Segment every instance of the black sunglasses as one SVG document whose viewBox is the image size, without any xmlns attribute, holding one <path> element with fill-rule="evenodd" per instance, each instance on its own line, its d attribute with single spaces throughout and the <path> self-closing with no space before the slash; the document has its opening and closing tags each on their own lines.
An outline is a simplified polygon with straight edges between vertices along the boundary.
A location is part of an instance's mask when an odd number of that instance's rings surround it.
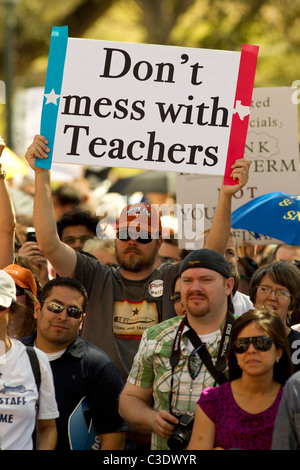
<svg viewBox="0 0 300 470">
<path fill-rule="evenodd" d="M 60 313 L 65 309 L 66 309 L 67 315 L 72 318 L 79 319 L 80 317 L 83 313 L 83 311 L 76 307 L 64 306 L 63 306 L 52 301 L 46 302 L 48 301 L 43 301 L 40 303 L 45 304 L 43 303 L 47 304 L 47 308 L 49 312 L 56 313 Z"/>
<path fill-rule="evenodd" d="M 144 231 L 136 232 L 132 232 L 125 230 L 121 230 L 117 232 L 117 237 L 118 239 L 123 241 L 127 241 L 131 239 L 136 241 L 139 243 L 143 244 L 147 244 L 151 242 L 153 238 L 151 236 L 148 232 Z"/>
<path fill-rule="evenodd" d="M 245 353 L 248 349 L 251 343 L 253 344 L 254 348 L 260 351 L 264 352 L 269 350 L 272 346 L 273 342 L 272 338 L 265 336 L 257 336 L 255 337 L 249 337 L 237 338 L 233 343 L 233 349 L 236 353 L 241 354 Z"/>
<path fill-rule="evenodd" d="M 181 294 L 178 292 L 177 292 L 173 294 L 170 298 L 171 303 L 174 304 L 181 301 Z"/>
<path fill-rule="evenodd" d="M 201 344 L 192 351 L 188 359 L 188 370 L 190 377 L 191 377 L 193 381 L 199 374 L 200 373 L 203 361 L 202 360 L 199 356 L 198 354 L 201 349 L 204 345 L 205 344 Z"/>
</svg>

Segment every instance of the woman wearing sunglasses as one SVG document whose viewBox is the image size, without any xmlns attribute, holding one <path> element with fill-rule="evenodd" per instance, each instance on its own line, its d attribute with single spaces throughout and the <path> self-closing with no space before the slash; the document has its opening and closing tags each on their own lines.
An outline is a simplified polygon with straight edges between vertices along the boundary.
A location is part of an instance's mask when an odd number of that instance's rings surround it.
<svg viewBox="0 0 300 470">
<path fill-rule="evenodd" d="M 208 388 L 203 391 L 199 399 L 191 439 L 187 450 L 237 449 L 250 450 L 270 450 L 274 424 L 281 398 L 283 386 L 293 370 L 284 326 L 282 321 L 276 313 L 269 311 L 250 310 L 237 319 L 232 327 L 231 342 L 228 359 L 229 371 L 229 381 L 223 385 Z"/>
</svg>

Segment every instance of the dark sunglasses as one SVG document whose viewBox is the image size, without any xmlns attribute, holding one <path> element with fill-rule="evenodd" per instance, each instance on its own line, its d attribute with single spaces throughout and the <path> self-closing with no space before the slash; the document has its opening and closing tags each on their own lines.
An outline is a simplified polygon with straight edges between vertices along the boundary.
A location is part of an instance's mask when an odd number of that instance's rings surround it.
<svg viewBox="0 0 300 470">
<path fill-rule="evenodd" d="M 258 336 L 254 337 L 249 337 L 237 338 L 233 343 L 233 349 L 236 353 L 241 354 L 245 353 L 248 349 L 251 343 L 253 344 L 254 348 L 262 352 L 270 350 L 272 346 L 273 342 L 272 338 L 265 336 Z"/>
<path fill-rule="evenodd" d="M 181 301 L 181 295 L 178 291 L 177 293 L 173 293 L 175 294 L 171 296 L 170 299 L 171 303 L 174 304 Z"/>
<path fill-rule="evenodd" d="M 117 238 L 120 240 L 124 241 L 128 241 L 131 239 L 136 241 L 139 243 L 143 244 L 147 244 L 151 242 L 152 240 L 151 236 L 148 232 L 144 231 L 136 232 L 129 232 L 126 230 L 121 230 L 117 232 Z"/>
<path fill-rule="evenodd" d="M 188 370 L 190 377 L 191 377 L 193 381 L 199 374 L 200 373 L 203 361 L 202 360 L 199 356 L 198 353 L 200 350 L 204 345 L 202 343 L 201 345 L 194 349 L 188 359 Z"/>
<path fill-rule="evenodd" d="M 47 304 L 47 308 L 49 312 L 56 313 L 60 313 L 65 309 L 66 309 L 67 315 L 72 318 L 79 319 L 80 317 L 83 313 L 83 311 L 76 307 L 71 307 L 63 306 L 52 301 L 46 302 L 48 301 L 43 301 L 40 303 L 45 304 L 43 303 Z"/>
</svg>

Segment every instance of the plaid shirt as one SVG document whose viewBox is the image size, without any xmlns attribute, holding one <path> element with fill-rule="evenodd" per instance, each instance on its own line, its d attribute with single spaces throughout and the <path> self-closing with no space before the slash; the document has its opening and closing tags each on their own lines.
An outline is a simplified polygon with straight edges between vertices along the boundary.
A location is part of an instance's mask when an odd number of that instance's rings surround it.
<svg viewBox="0 0 300 470">
<path fill-rule="evenodd" d="M 147 329 L 143 334 L 138 351 L 135 357 L 128 379 L 129 383 L 145 388 L 153 388 L 154 409 L 158 411 L 161 410 L 169 410 L 169 396 L 171 388 L 171 380 L 172 372 L 170 364 L 170 357 L 175 336 L 183 317 L 175 317 Z M 188 347 L 189 340 L 187 335 L 188 327 L 184 326 L 180 345 L 181 349 L 181 353 L 179 362 L 175 369 L 173 379 L 172 410 L 182 412 L 190 411 L 195 412 L 197 402 L 203 389 L 214 385 L 214 380 L 203 363 L 199 374 L 193 381 L 188 371 L 188 361 L 191 351 Z M 214 363 L 216 362 L 222 332 L 220 328 L 212 342 L 206 344 L 207 349 L 211 355 Z M 167 440 L 152 432 L 151 445 L 151 449 L 158 450 L 168 450 Z"/>
</svg>

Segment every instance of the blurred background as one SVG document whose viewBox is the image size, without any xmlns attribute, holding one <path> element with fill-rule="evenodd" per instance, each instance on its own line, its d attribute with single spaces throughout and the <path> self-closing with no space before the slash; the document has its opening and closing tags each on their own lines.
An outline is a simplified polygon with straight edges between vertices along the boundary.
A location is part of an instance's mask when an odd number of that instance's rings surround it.
<svg viewBox="0 0 300 470">
<path fill-rule="evenodd" d="M 299 47 L 300 43 L 300 0 L 107 0 L 53 0 L 49 2 L 45 0 L 0 0 L 0 103 L 3 103 L 5 95 L 6 106 L 0 106 L 0 133 L 10 148 L 19 151 L 18 140 L 20 113 L 26 99 L 20 92 L 31 88 L 44 86 L 46 73 L 48 52 L 52 27 L 68 25 L 70 37 L 111 40 L 144 43 L 231 50 L 240 50 L 243 43 L 255 44 L 260 46 L 255 86 L 291 86 L 294 80 L 300 79 Z M 16 120 L 18 129 L 13 126 Z"/>
<path fill-rule="evenodd" d="M 300 79 L 300 0 L 294 0 L 63 0 L 0 0 L 0 134 L 8 145 L 0 159 L 9 176 L 10 189 L 17 194 L 14 199 L 17 212 L 22 214 L 26 211 L 21 206 L 19 188 L 26 197 L 25 205 L 31 215 L 33 190 L 32 177 L 27 174 L 28 168 L 23 158 L 27 147 L 35 134 L 39 132 L 39 126 L 52 26 L 68 26 L 69 37 L 109 40 L 239 51 L 244 42 L 260 46 L 255 83 L 254 87 L 267 87 L 292 86 L 293 82 Z M 133 176 L 134 171 L 103 168 L 61 167 L 51 176 L 54 186 L 61 182 L 70 181 L 77 184 L 85 199 L 90 199 L 91 188 L 96 201 L 95 206 L 100 203 L 110 187 L 123 196 L 129 195 L 128 183 L 132 180 L 119 182 L 120 178 Z M 153 200 L 159 203 L 171 195 L 171 201 L 175 199 L 174 177 L 169 175 L 168 181 L 159 185 L 164 191 L 163 198 Z M 139 181 L 134 191 L 142 191 Z M 153 201 L 148 194 L 148 200 Z"/>
</svg>

